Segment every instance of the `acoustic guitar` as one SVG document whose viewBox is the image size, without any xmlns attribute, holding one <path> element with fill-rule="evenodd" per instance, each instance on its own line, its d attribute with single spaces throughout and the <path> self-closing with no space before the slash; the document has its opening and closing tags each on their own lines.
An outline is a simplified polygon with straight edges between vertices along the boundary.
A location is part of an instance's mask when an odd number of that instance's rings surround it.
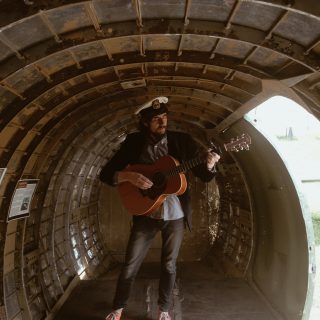
<svg viewBox="0 0 320 320">
<path fill-rule="evenodd" d="M 118 185 L 118 189 L 121 200 L 128 212 L 134 215 L 146 215 L 150 214 L 159 208 L 168 195 L 180 195 L 184 193 L 187 187 L 187 182 L 184 172 L 202 163 L 206 163 L 206 158 L 199 157 L 180 163 L 172 157 L 169 155 L 162 157 L 152 164 L 138 164 L 130 165 L 123 170 L 126 171 L 132 171 L 141 173 L 153 182 L 153 186 L 151 188 L 144 190 L 140 189 L 129 182 L 123 182 Z M 232 151 L 249 150 L 251 139 L 249 135 L 244 134 L 239 137 L 233 139 L 228 143 L 223 145 L 226 151 Z"/>
</svg>

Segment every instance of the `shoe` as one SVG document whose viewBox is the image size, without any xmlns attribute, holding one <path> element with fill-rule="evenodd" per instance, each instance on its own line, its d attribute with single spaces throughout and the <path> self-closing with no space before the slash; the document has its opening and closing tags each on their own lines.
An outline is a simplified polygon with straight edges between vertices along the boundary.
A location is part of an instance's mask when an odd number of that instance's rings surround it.
<svg viewBox="0 0 320 320">
<path fill-rule="evenodd" d="M 171 318 L 168 312 L 163 312 L 163 311 L 159 313 L 159 317 L 158 320 L 171 320 Z"/>
<path fill-rule="evenodd" d="M 108 315 L 107 316 L 105 319 L 106 320 L 120 320 L 121 318 L 122 310 L 120 311 L 113 311 Z"/>
</svg>

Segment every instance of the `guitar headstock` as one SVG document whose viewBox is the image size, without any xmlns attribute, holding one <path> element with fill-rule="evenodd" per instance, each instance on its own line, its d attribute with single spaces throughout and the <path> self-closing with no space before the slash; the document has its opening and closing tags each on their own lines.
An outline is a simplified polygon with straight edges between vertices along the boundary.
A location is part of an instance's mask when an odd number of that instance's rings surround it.
<svg viewBox="0 0 320 320">
<path fill-rule="evenodd" d="M 232 138 L 229 143 L 224 144 L 224 147 L 226 151 L 232 151 L 237 152 L 241 150 L 249 150 L 249 146 L 251 143 L 251 137 L 247 134 L 245 133 L 240 136 L 241 137 Z"/>
</svg>

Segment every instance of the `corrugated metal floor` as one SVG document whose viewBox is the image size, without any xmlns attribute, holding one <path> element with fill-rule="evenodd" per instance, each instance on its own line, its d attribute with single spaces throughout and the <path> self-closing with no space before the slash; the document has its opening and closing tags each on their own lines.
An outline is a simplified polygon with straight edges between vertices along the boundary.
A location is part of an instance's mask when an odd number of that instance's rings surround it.
<svg viewBox="0 0 320 320">
<path fill-rule="evenodd" d="M 171 311 L 172 318 L 176 320 L 202 319 L 227 320 L 270 320 L 275 319 L 254 291 L 244 279 L 236 279 L 224 278 L 221 272 L 212 270 L 206 263 L 198 262 L 180 264 L 178 268 L 179 280 L 178 278 L 179 288 L 174 291 L 174 305 Z M 111 309 L 112 300 L 119 268 L 118 268 L 97 280 L 83 281 L 73 292 L 55 319 L 60 320 L 74 319 L 83 320 L 104 319 L 106 315 Z M 157 313 L 157 292 L 158 282 L 157 277 L 158 269 L 156 264 L 145 264 L 142 268 L 136 281 L 134 291 L 131 296 L 128 308 L 124 314 L 123 319 L 156 319 Z"/>
</svg>

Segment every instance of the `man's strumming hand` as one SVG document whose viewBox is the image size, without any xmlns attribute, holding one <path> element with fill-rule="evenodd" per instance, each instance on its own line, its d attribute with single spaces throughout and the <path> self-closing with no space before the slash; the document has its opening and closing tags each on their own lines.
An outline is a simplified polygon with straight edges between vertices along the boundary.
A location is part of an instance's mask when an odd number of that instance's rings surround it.
<svg viewBox="0 0 320 320">
<path fill-rule="evenodd" d="M 119 171 L 117 177 L 117 183 L 125 182 L 125 181 L 129 182 L 135 186 L 141 189 L 149 189 L 154 184 L 148 178 L 141 174 L 137 172 L 127 171 Z"/>
</svg>

